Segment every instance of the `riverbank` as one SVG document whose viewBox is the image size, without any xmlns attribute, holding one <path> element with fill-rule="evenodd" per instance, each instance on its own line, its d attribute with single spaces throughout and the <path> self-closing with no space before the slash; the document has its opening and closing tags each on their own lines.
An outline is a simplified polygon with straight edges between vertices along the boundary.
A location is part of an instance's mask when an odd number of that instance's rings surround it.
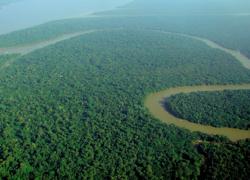
<svg viewBox="0 0 250 180">
<path fill-rule="evenodd" d="M 230 140 L 235 141 L 243 139 L 250 138 L 250 131 L 248 130 L 244 130 L 233 128 L 219 128 L 206 125 L 198 124 L 187 121 L 188 120 L 178 118 L 173 115 L 165 109 L 162 103 L 164 99 L 170 96 L 180 93 L 188 93 L 202 91 L 212 91 L 235 90 L 250 89 L 250 84 L 243 84 L 241 85 L 214 85 L 208 86 L 210 85 L 196 86 L 191 86 L 172 88 L 148 95 L 145 100 L 145 105 L 151 114 L 158 119 L 168 124 L 173 124 L 179 127 L 187 129 L 193 132 L 197 131 L 200 132 L 213 135 L 220 135 L 228 137 Z"/>
</svg>

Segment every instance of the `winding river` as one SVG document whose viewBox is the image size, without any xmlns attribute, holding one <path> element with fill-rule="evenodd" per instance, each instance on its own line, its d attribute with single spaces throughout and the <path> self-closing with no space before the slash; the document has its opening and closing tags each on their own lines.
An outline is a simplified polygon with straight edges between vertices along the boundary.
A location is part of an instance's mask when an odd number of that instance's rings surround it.
<svg viewBox="0 0 250 180">
<path fill-rule="evenodd" d="M 65 40 L 82 35 L 92 33 L 98 31 L 96 30 L 87 30 L 89 31 L 84 31 L 73 33 L 67 34 L 51 39 L 36 43 L 29 44 L 22 46 L 17 46 L 5 48 L 0 48 L 0 55 L 7 54 L 19 54 L 24 55 L 32 52 L 33 51 L 38 50 L 36 49 L 41 49 L 47 46 L 52 45 Z"/>
<path fill-rule="evenodd" d="M 221 128 L 189 122 L 188 120 L 178 118 L 176 117 L 166 110 L 162 104 L 165 98 L 166 98 L 179 93 L 186 93 L 206 91 L 216 91 L 231 90 L 235 90 L 250 89 L 250 84 L 242 84 L 240 85 L 210 85 L 194 86 L 190 86 L 171 88 L 155 93 L 149 94 L 145 99 L 145 105 L 153 116 L 168 124 L 173 124 L 179 127 L 187 129 L 193 132 L 197 131 L 200 132 L 213 135 L 222 135 L 228 137 L 230 140 L 235 141 L 243 139 L 250 138 L 250 130 L 244 130 L 233 128 L 229 128 L 225 127 Z M 240 62 L 246 68 L 250 69 L 250 60 L 244 55 L 237 51 L 225 48 L 207 39 L 195 36 L 188 35 L 186 34 L 158 31 L 162 33 L 173 34 L 198 40 L 208 45 L 209 47 L 219 49 L 231 55 Z"/>
<path fill-rule="evenodd" d="M 250 89 L 250 84 L 242 84 L 240 85 L 214 85 L 192 86 L 170 88 L 156 93 L 150 94 L 145 98 L 145 105 L 153 116 L 168 124 L 173 124 L 179 127 L 187 129 L 191 131 L 197 131 L 213 135 L 220 135 L 227 136 L 230 140 L 235 141 L 242 139 L 250 138 L 250 131 L 233 128 L 219 128 L 206 125 L 198 124 L 190 122 L 184 119 L 177 118 L 167 111 L 163 107 L 162 103 L 165 98 L 179 93 L 188 93 L 200 91 L 216 91 L 231 90 Z M 63 36 L 41 42 L 27 45 L 20 47 L 0 48 L 0 54 L 9 54 L 18 53 L 24 55 L 33 51 L 61 41 L 85 34 L 96 32 L 102 30 L 90 30 L 88 31 L 79 32 L 63 35 Z M 176 33 L 163 31 L 153 31 L 155 32 L 171 34 L 185 37 L 194 39 L 202 42 L 208 45 L 209 47 L 219 49 L 233 56 L 237 60 L 246 68 L 250 69 L 250 60 L 245 56 L 239 52 L 234 50 L 225 48 L 207 39 L 195 36 L 180 33 Z"/>
<path fill-rule="evenodd" d="M 197 37 L 199 36 L 194 36 L 186 34 L 180 33 L 171 32 L 161 31 L 157 31 L 163 33 L 176 35 L 193 39 L 200 41 L 204 43 L 210 47 L 213 48 L 221 50 L 231 55 L 232 56 L 237 60 L 245 67 L 249 69 L 250 69 L 250 59 L 244 55 L 240 52 L 235 50 L 226 48 L 212 41 L 205 38 Z"/>
<path fill-rule="evenodd" d="M 24 55 L 29 53 L 35 50 L 40 49 L 45 47 L 56 43 L 62 41 L 75 37 L 85 34 L 87 34 L 99 31 L 104 31 L 101 29 L 96 29 L 94 30 L 90 30 L 77 32 L 73 33 L 65 34 L 56 38 L 47 40 L 41 42 L 30 44 L 25 45 L 23 46 L 19 46 L 4 48 L 0 48 L 0 55 L 5 54 L 11 54 L 15 53 Z M 230 49 L 225 48 L 219 45 L 212 41 L 208 40 L 208 39 L 181 33 L 179 33 L 164 31 L 152 30 L 155 32 L 169 34 L 176 35 L 193 39 L 200 41 L 208 45 L 209 47 L 219 49 L 233 56 L 237 60 L 245 67 L 249 69 L 250 69 L 250 59 L 241 53 L 241 52 Z M 117 30 L 120 28 L 116 28 L 114 29 L 109 29 L 112 30 Z"/>
<path fill-rule="evenodd" d="M 207 134 L 216 135 L 220 135 L 227 136 L 230 140 L 235 141 L 242 139 L 250 138 L 250 131 L 248 130 L 244 130 L 233 128 L 221 128 L 205 125 L 193 123 L 189 121 L 175 117 L 170 112 L 166 111 L 166 110 L 162 104 L 165 98 L 180 93 L 188 93 L 202 91 L 216 91 L 231 90 L 235 90 L 250 89 L 250 84 L 244 84 L 240 85 L 215 85 L 191 86 L 171 88 L 155 93 L 148 95 L 145 100 L 145 105 L 153 116 L 168 124 L 173 124 L 179 127 L 187 129 L 193 132 L 196 131 L 202 132 Z"/>
</svg>

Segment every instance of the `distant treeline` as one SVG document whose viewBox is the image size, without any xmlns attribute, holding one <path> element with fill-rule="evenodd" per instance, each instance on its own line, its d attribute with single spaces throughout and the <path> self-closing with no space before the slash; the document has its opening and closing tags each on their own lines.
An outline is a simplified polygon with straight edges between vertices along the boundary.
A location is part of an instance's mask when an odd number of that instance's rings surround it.
<svg viewBox="0 0 250 180">
<path fill-rule="evenodd" d="M 199 16 L 195 15 L 175 16 L 158 15 L 156 16 L 146 16 L 128 17 L 124 16 L 110 17 L 98 17 L 55 21 L 31 28 L 23 30 L 0 36 L 0 47 L 4 47 L 20 45 L 42 41 L 68 33 L 72 33 L 85 30 L 94 29 L 126 28 L 133 29 L 155 29 L 189 34 L 207 38 L 227 48 L 238 50 L 250 58 L 250 37 L 248 32 L 250 32 L 250 25 L 249 16 L 224 16 L 220 15 L 206 16 L 207 15 Z"/>
</svg>

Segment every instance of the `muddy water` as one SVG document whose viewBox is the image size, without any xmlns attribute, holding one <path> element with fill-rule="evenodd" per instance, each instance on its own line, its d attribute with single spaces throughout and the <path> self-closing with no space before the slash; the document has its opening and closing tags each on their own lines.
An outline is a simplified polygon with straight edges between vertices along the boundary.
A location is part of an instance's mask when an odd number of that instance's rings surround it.
<svg viewBox="0 0 250 180">
<path fill-rule="evenodd" d="M 214 91 L 233 90 L 250 89 L 250 84 L 245 84 L 241 85 L 219 85 L 205 86 L 207 85 L 201 86 L 191 86 L 172 88 L 155 93 L 148 95 L 145 100 L 145 105 L 153 116 L 168 124 L 173 124 L 179 127 L 187 129 L 193 132 L 196 131 L 202 132 L 207 134 L 216 135 L 220 135 L 227 136 L 230 140 L 234 141 L 242 139 L 250 138 L 250 131 L 248 130 L 244 130 L 233 128 L 219 128 L 206 125 L 204 125 L 193 123 L 183 119 L 178 118 L 174 116 L 170 113 L 166 111 L 162 104 L 163 100 L 167 97 L 180 93 L 188 93 L 202 91 Z"/>
<path fill-rule="evenodd" d="M 50 45 L 54 44 L 58 42 L 72 38 L 78 36 L 85 34 L 87 34 L 92 33 L 98 31 L 96 30 L 88 30 L 90 31 L 85 31 L 68 34 L 66 34 L 56 38 L 44 41 L 37 43 L 30 44 L 23 46 L 18 47 L 18 46 L 7 48 L 0 48 L 0 55 L 7 54 L 20 54 L 24 55 L 29 53 L 35 50 L 43 48 Z"/>
<path fill-rule="evenodd" d="M 246 84 L 244 85 L 229 85 L 207 86 L 196 86 L 182 87 L 172 88 L 152 94 L 146 97 L 145 105 L 154 116 L 159 119 L 169 124 L 175 124 L 176 126 L 188 129 L 191 131 L 198 131 L 209 134 L 218 135 L 223 135 L 234 141 L 241 139 L 250 138 L 250 131 L 231 128 L 218 128 L 210 126 L 193 123 L 186 120 L 177 118 L 165 110 L 162 104 L 163 99 L 172 95 L 180 93 L 187 93 L 199 91 L 216 91 L 229 90 L 250 89 L 250 84 Z M 37 49 L 40 49 L 49 45 L 84 34 L 92 33 L 98 30 L 92 30 L 88 31 L 80 32 L 69 34 L 53 39 L 34 44 L 18 47 L 8 48 L 4 49 L 0 49 L 0 54 L 11 54 L 15 53 L 26 54 L 31 52 Z M 225 48 L 207 39 L 189 35 L 177 33 L 167 32 L 162 32 L 164 33 L 173 34 L 191 38 L 201 41 L 205 43 L 210 47 L 219 49 L 233 56 L 242 63 L 242 65 L 249 69 L 250 69 L 250 60 L 245 56 L 239 52 Z"/>
<path fill-rule="evenodd" d="M 68 34 L 66 34 L 54 39 L 52 39 L 38 43 L 35 43 L 28 45 L 17 47 L 4 48 L 0 48 L 0 55 L 5 54 L 11 54 L 15 53 L 25 55 L 23 54 L 27 54 L 37 49 L 40 49 L 49 45 L 54 44 L 61 41 L 84 34 L 86 34 L 98 31 L 103 31 L 101 30 L 90 30 L 88 31 L 79 32 Z M 187 34 L 178 33 L 162 31 L 153 31 L 156 32 L 170 34 L 186 37 L 201 41 L 208 45 L 209 47 L 219 49 L 233 56 L 237 60 L 245 67 L 249 69 L 250 69 L 250 59 L 238 51 L 237 51 L 230 49 L 225 48 L 207 39 L 196 36 L 187 35 Z"/>
<path fill-rule="evenodd" d="M 245 67 L 249 69 L 250 69 L 250 59 L 244 55 L 240 52 L 235 50 L 226 48 L 219 45 L 214 42 L 207 39 L 196 36 L 189 35 L 180 33 L 169 32 L 163 31 L 156 31 L 159 32 L 169 34 L 177 35 L 190 38 L 193 39 L 198 40 L 204 43 L 210 47 L 212 48 L 219 49 L 229 54 L 235 58 L 237 60 Z"/>
<path fill-rule="evenodd" d="M 188 93 L 202 91 L 216 91 L 231 90 L 250 89 L 250 84 L 244 84 L 242 85 L 219 85 L 213 86 L 215 85 L 207 86 L 208 85 L 200 86 L 192 86 L 172 88 L 155 93 L 148 95 L 145 100 L 145 105 L 149 110 L 152 115 L 161 120 L 169 124 L 173 124 L 179 127 L 187 129 L 191 131 L 197 131 L 213 135 L 220 135 L 227 136 L 230 140 L 234 141 L 242 139 L 250 138 L 250 130 L 244 130 L 233 128 L 219 128 L 206 125 L 203 125 L 190 122 L 184 119 L 177 118 L 170 113 L 166 111 L 162 104 L 163 100 L 167 97 L 180 93 Z M 162 31 L 158 31 L 158 32 L 177 35 L 190 38 L 201 41 L 208 45 L 209 47 L 219 49 L 231 55 L 240 62 L 246 68 L 250 69 L 250 60 L 244 55 L 237 51 L 225 48 L 207 39 L 195 36 L 185 34 L 169 32 Z"/>
</svg>

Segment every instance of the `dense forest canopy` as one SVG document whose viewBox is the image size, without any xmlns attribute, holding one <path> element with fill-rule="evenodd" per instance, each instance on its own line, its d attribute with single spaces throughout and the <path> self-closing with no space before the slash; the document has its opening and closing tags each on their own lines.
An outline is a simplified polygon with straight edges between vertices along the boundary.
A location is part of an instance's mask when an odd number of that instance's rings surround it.
<svg viewBox="0 0 250 180">
<path fill-rule="evenodd" d="M 217 127 L 229 127 L 245 129 L 250 129 L 250 90 L 242 90 L 240 91 L 204 92 L 193 93 L 187 94 L 180 94 L 167 98 L 164 105 L 166 106 L 166 108 L 176 116 L 180 118 L 186 119 L 193 122 L 198 123 L 210 125 Z"/>
<path fill-rule="evenodd" d="M 95 14 L 91 17 L 53 21 L 45 24 L 0 36 L 0 48 L 28 45 L 68 34 L 93 29 L 102 30 L 78 36 L 37 50 L 25 55 L 16 54 L 0 55 L 0 179 L 240 179 L 247 180 L 250 176 L 250 139 L 232 142 L 227 137 L 215 136 L 190 131 L 171 125 L 165 124 L 152 116 L 144 106 L 144 98 L 150 93 L 173 87 L 199 85 L 228 84 L 239 84 L 250 83 L 250 71 L 232 56 L 218 49 L 211 48 L 205 44 L 194 39 L 173 34 L 162 33 L 162 31 L 174 32 L 194 35 L 207 38 L 223 46 L 240 51 L 250 58 L 250 25 L 249 16 L 227 15 L 177 15 L 169 16 L 167 11 L 154 6 L 155 1 L 138 0 L 117 10 Z M 222 6 L 226 1 L 204 0 L 208 9 L 216 3 L 216 7 L 224 8 L 223 13 L 247 13 L 248 0 L 228 1 L 228 6 Z M 206 106 L 208 101 L 219 100 L 231 92 L 213 94 L 202 93 L 206 103 L 201 101 L 200 94 L 184 95 L 183 98 L 193 98 L 191 103 Z M 241 97 L 249 98 L 249 91 L 232 94 L 231 108 L 235 108 L 235 101 L 241 102 L 238 108 L 249 105 Z M 157 1 L 161 7 L 177 6 L 180 1 L 163 1 Z M 184 0 L 186 11 L 192 6 L 186 6 L 191 0 Z M 217 13 L 217 9 L 210 9 L 208 13 Z M 189 114 L 192 109 L 186 109 L 185 113 Z M 240 108 L 240 114 L 247 112 Z M 225 121 L 221 126 L 227 125 Z M 145 11 L 140 9 L 145 6 Z"/>
<path fill-rule="evenodd" d="M 197 179 L 201 177 L 214 177 L 218 178 L 228 174 L 232 177 L 244 179 L 249 176 L 249 156 L 248 141 L 239 144 L 229 143 L 226 139 L 191 133 L 185 130 L 163 124 L 150 116 L 148 112 L 143 106 L 142 100 L 147 93 L 159 90 L 166 87 L 208 83 L 212 84 L 250 82 L 250 71 L 244 68 L 230 56 L 218 50 L 209 48 L 203 43 L 187 38 L 148 31 L 117 30 L 113 31 L 99 32 L 78 37 L 56 44 L 21 57 L 15 57 L 10 66 L 4 68 L 0 72 L 1 131 L 0 136 L 0 173 L 1 177 L 48 178 L 106 178 L 127 179 L 156 178 L 162 179 L 181 178 Z M 198 152 L 193 144 L 197 140 L 225 143 L 229 145 L 216 146 L 208 144 L 200 145 Z M 226 151 L 232 156 L 219 155 L 213 156 L 213 148 L 222 153 Z M 245 170 L 227 171 L 235 167 L 245 167 Z M 237 158 L 233 155 L 237 151 Z"/>
</svg>

